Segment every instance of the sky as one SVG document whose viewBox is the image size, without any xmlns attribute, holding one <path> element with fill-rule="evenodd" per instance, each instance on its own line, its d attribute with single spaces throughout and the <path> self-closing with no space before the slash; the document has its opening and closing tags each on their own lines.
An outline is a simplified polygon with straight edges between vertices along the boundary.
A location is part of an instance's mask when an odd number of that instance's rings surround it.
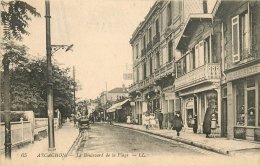
<svg viewBox="0 0 260 166">
<path fill-rule="evenodd" d="M 132 56 L 132 49 L 129 41 L 134 31 L 153 5 L 156 0 L 68 0 L 50 0 L 51 8 L 51 39 L 52 45 L 70 44 L 74 44 L 73 51 L 69 51 L 59 50 L 54 54 L 53 59 L 63 67 L 75 67 L 76 71 L 76 79 L 80 82 L 81 88 L 76 94 L 77 98 L 90 98 L 95 99 L 102 91 L 106 90 L 106 83 L 108 91 L 116 87 L 121 87 L 123 83 L 129 85 L 132 81 L 123 81 L 123 72 L 131 72 Z M 30 32 L 30 36 L 26 36 L 22 42 L 30 48 L 29 53 L 34 56 L 42 57 L 46 56 L 45 21 L 45 0 L 25 0 L 30 4 L 36 8 L 41 15 L 41 18 L 33 18 L 29 25 L 28 31 Z"/>
</svg>

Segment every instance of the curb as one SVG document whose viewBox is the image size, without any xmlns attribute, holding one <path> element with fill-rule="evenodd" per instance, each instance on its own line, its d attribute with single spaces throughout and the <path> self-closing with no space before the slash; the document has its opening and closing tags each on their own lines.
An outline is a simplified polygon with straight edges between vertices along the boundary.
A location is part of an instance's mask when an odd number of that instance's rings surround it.
<svg viewBox="0 0 260 166">
<path fill-rule="evenodd" d="M 169 136 L 161 135 L 163 134 L 154 133 L 149 131 L 138 129 L 133 128 L 125 126 L 118 125 L 116 124 L 112 124 L 115 126 L 121 127 L 143 132 L 151 134 L 165 138 L 173 140 L 179 142 L 193 146 L 203 149 L 207 150 L 221 154 L 228 155 L 230 155 L 230 152 L 227 150 L 217 148 L 210 146 L 197 142 L 192 141 L 187 139 L 179 138 L 174 138 Z"/>
</svg>

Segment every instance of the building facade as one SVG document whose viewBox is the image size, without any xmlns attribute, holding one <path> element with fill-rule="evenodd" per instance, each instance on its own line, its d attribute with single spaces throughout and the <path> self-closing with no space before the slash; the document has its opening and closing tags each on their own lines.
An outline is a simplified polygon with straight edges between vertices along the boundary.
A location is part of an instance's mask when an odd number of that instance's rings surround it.
<svg viewBox="0 0 260 166">
<path fill-rule="evenodd" d="M 132 47 L 133 69 L 134 83 L 129 87 L 129 92 L 132 99 L 133 106 L 132 110 L 134 118 L 137 119 L 139 124 L 142 124 L 142 119 L 147 112 L 156 114 L 160 110 L 164 115 L 164 120 L 163 122 L 164 128 L 170 128 L 170 123 L 172 119 L 174 112 L 179 109 L 180 101 L 176 99 L 174 81 L 175 83 L 175 58 L 181 56 L 181 52 L 175 49 L 175 45 L 180 35 L 181 31 L 184 27 L 184 23 L 188 17 L 190 13 L 203 13 L 203 0 L 194 1 L 190 0 L 180 1 L 163 1 L 157 0 L 146 16 L 143 22 L 142 21 L 133 34 L 130 43 Z"/>
<path fill-rule="evenodd" d="M 224 127 L 224 135 L 231 139 L 235 138 L 260 141 L 260 9 L 260 1 L 218 1 L 214 13 L 215 18 L 220 21 L 222 42 L 220 49 L 222 53 L 222 70 L 224 74 L 221 80 L 222 86 L 222 103 L 223 119 L 226 121 Z"/>
<path fill-rule="evenodd" d="M 260 140 L 260 33 L 260 1 L 228 1 L 216 0 L 213 4 L 212 10 L 208 11 L 208 6 L 207 1 L 157 1 L 135 31 L 130 41 L 133 51 L 133 61 L 134 83 L 130 87 L 130 96 L 134 104 L 132 111 L 141 125 L 142 117 L 146 112 L 155 113 L 160 109 L 164 115 L 164 128 L 169 128 L 170 122 L 175 111 L 181 111 L 182 117 L 184 121 L 184 127 L 186 132 L 193 132 L 195 127 L 197 133 L 203 133 L 203 124 L 205 113 L 210 104 L 212 104 L 215 124 L 212 128 L 214 133 L 222 137 L 244 139 L 258 141 Z"/>
<path fill-rule="evenodd" d="M 203 123 L 205 114 L 209 104 L 213 104 L 213 110 L 216 120 L 215 132 L 220 134 L 221 128 L 220 123 L 221 125 L 221 91 L 220 80 L 221 76 L 220 59 L 221 56 L 219 50 L 213 48 L 220 45 L 220 39 L 218 33 L 214 33 L 219 30 L 219 27 L 213 23 L 213 18 L 212 14 L 204 13 L 200 14 L 191 14 L 186 22 L 181 34 L 180 38 L 176 44 L 176 49 L 181 52 L 181 56 L 176 61 L 176 72 L 175 91 L 181 103 L 180 109 L 183 116 L 184 126 L 187 130 L 193 131 L 193 128 L 197 130 L 193 132 L 203 133 Z"/>
</svg>

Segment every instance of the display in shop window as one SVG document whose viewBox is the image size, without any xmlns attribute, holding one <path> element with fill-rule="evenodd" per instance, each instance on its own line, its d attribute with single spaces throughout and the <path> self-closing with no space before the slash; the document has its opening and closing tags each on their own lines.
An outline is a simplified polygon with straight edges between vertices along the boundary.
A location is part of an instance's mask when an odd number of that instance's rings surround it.
<svg viewBox="0 0 260 166">
<path fill-rule="evenodd" d="M 244 126 L 245 122 L 245 118 L 244 105 L 242 105 L 238 111 L 239 112 L 237 120 L 237 125 L 240 126 Z"/>
</svg>

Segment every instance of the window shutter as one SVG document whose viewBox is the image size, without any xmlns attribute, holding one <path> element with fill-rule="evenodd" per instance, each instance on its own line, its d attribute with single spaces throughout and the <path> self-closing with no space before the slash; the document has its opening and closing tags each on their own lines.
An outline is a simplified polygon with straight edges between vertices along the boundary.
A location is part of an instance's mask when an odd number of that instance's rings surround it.
<svg viewBox="0 0 260 166">
<path fill-rule="evenodd" d="M 199 64 L 199 47 L 198 43 L 195 47 L 195 68 L 198 68 Z"/>
<path fill-rule="evenodd" d="M 204 41 L 200 41 L 202 42 L 199 42 L 199 66 L 205 65 L 204 64 Z"/>
<path fill-rule="evenodd" d="M 234 63 L 240 61 L 240 43 L 239 38 L 240 40 L 239 31 L 239 15 L 238 15 L 232 18 L 232 58 Z"/>
</svg>

